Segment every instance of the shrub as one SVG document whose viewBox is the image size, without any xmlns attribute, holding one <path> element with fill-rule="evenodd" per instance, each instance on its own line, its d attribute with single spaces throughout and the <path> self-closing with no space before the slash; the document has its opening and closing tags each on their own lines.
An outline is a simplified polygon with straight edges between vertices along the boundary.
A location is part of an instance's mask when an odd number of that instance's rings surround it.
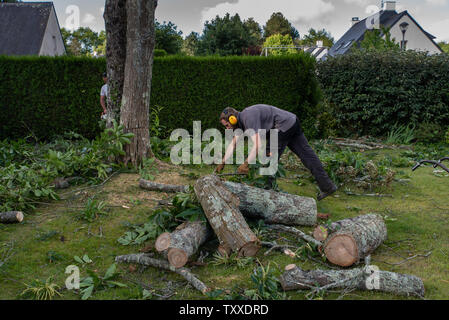
<svg viewBox="0 0 449 320">
<path fill-rule="evenodd" d="M 155 49 L 154 52 L 154 57 L 160 57 L 167 56 L 167 52 L 163 49 Z"/>
<path fill-rule="evenodd" d="M 423 122 L 430 122 L 447 127 L 449 123 L 449 83 L 446 78 L 449 71 L 449 55 L 429 55 L 412 51 L 402 52 L 386 52 L 356 52 L 331 58 L 318 64 L 318 77 L 324 94 L 329 101 L 330 111 L 337 121 L 338 134 L 346 136 L 354 134 L 367 135 L 385 136 L 395 124 L 402 125 L 417 125 Z"/>
<path fill-rule="evenodd" d="M 248 106 L 261 103 L 270 104 L 295 113 L 300 119 L 308 137 L 316 135 L 317 131 L 315 127 L 317 112 L 316 107 L 321 97 L 315 73 L 315 60 L 307 54 L 298 54 L 290 57 L 188 57 L 172 56 L 156 58 L 154 62 L 151 101 L 151 107 L 160 106 L 158 110 L 160 122 L 165 128 L 160 128 L 161 137 L 168 136 L 173 129 L 180 128 L 192 130 L 192 121 L 197 120 L 202 121 L 203 129 L 219 127 L 218 116 L 225 107 L 232 106 L 240 110 Z M 92 138 L 99 134 L 100 130 L 98 123 L 102 110 L 99 104 L 99 92 L 102 85 L 101 73 L 106 69 L 105 59 L 62 57 L 0 57 L 0 78 L 2 82 L 0 90 L 0 138 L 17 139 L 31 134 L 38 138 L 48 139 L 55 135 L 70 131 L 77 132 L 88 138 Z"/>
<path fill-rule="evenodd" d="M 417 127 L 415 135 L 418 142 L 425 143 L 436 143 L 440 142 L 444 140 L 445 131 L 443 127 L 435 123 L 423 122 Z"/>
</svg>

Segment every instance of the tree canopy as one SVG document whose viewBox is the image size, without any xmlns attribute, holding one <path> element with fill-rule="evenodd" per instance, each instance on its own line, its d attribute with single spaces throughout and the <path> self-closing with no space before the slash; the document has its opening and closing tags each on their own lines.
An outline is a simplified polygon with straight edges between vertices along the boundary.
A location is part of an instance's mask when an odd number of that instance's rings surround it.
<svg viewBox="0 0 449 320">
<path fill-rule="evenodd" d="M 177 26 L 171 21 L 161 23 L 156 20 L 155 24 L 156 36 L 156 49 L 161 49 L 165 50 L 169 54 L 179 54 L 183 45 L 182 32 L 177 30 Z"/>
<path fill-rule="evenodd" d="M 316 30 L 312 28 L 310 28 L 308 32 L 308 34 L 304 35 L 303 39 L 299 42 L 303 45 L 312 46 L 316 45 L 317 40 L 318 41 L 323 41 L 323 45 L 327 47 L 332 47 L 334 43 L 334 39 L 329 32 L 324 29 L 318 30 Z"/>
<path fill-rule="evenodd" d="M 381 27 L 380 29 L 369 30 L 365 33 L 364 38 L 360 43 L 358 48 L 356 45 L 352 47 L 353 50 L 376 51 L 384 52 L 385 51 L 400 51 L 400 45 L 395 42 L 395 38 L 391 38 L 391 35 L 388 28 Z M 383 37 L 384 34 L 385 40 Z"/>
<path fill-rule="evenodd" d="M 292 39 L 290 35 L 286 35 L 276 34 L 267 38 L 265 42 L 264 43 L 264 48 L 280 46 L 290 46 L 293 48 L 290 48 L 268 49 L 270 55 L 279 55 L 294 54 L 298 51 L 294 48 L 293 49 L 294 44 Z"/>
<path fill-rule="evenodd" d="M 294 40 L 300 37 L 299 33 L 296 29 L 284 16 L 281 12 L 277 12 L 272 14 L 270 18 L 267 22 L 264 28 L 264 37 L 265 39 L 275 34 L 288 35 Z"/>
</svg>

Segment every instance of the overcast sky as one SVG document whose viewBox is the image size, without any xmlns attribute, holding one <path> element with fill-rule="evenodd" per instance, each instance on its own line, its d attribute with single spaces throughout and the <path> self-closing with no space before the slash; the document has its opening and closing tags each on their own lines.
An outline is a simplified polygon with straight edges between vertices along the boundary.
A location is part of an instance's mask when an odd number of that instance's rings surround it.
<svg viewBox="0 0 449 320">
<path fill-rule="evenodd" d="M 243 0 L 160 0 L 156 12 L 156 18 L 160 21 L 173 21 L 183 33 L 184 37 L 193 31 L 202 33 L 204 22 L 213 18 L 217 15 L 223 16 L 227 12 L 232 14 L 239 13 L 242 19 L 252 17 L 263 26 L 273 12 L 282 12 L 303 36 L 311 26 L 316 29 L 326 28 L 337 40 L 350 28 L 351 17 L 365 18 L 380 6 L 381 0 Z M 407 10 L 425 30 L 436 36 L 438 41 L 449 41 L 449 0 L 402 0 L 397 2 L 397 12 Z M 61 27 L 87 26 L 97 31 L 104 30 L 104 21 L 102 16 L 105 0 L 53 0 Z"/>
</svg>

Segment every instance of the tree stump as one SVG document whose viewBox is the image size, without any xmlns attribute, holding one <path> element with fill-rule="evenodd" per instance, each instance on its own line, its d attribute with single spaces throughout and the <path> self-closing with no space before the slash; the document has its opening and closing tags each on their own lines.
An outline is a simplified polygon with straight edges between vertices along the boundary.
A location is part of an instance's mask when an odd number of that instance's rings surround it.
<svg viewBox="0 0 449 320">
<path fill-rule="evenodd" d="M 15 223 L 19 223 L 23 221 L 24 218 L 24 214 L 22 212 L 18 211 L 9 211 L 11 212 L 6 212 L 0 213 L 0 223 L 7 224 Z"/>
<path fill-rule="evenodd" d="M 382 217 L 375 214 L 369 214 L 335 222 L 331 224 L 329 230 L 318 226 L 314 233 L 315 238 L 319 240 L 321 235 L 325 239 L 323 245 L 324 252 L 327 258 L 332 263 L 344 267 L 351 266 L 372 253 L 387 237 L 387 229 Z M 328 236 L 325 235 L 329 232 Z"/>
<path fill-rule="evenodd" d="M 315 199 L 286 193 L 282 193 L 271 190 L 266 190 L 249 186 L 244 184 L 236 183 L 226 181 L 224 184 L 226 188 L 239 197 L 240 201 L 239 210 L 247 217 L 251 217 L 263 219 L 268 224 L 276 224 L 310 226 L 316 225 L 317 221 L 317 207 Z"/>
<path fill-rule="evenodd" d="M 195 192 L 209 221 L 219 240 L 222 251 L 227 252 L 231 251 L 238 252 L 238 256 L 254 256 L 260 248 L 260 242 L 253 232 L 252 232 L 239 209 L 239 198 L 228 190 L 220 179 L 214 175 L 208 175 L 197 180 L 194 186 Z"/>
<path fill-rule="evenodd" d="M 191 222 L 184 223 L 176 228 L 176 230 L 171 233 L 166 232 L 160 235 L 157 239 L 155 245 L 156 250 L 168 258 L 169 263 L 173 266 L 177 268 L 183 267 L 187 262 L 190 256 L 196 253 L 201 245 L 205 243 L 212 234 L 211 230 L 207 223 L 199 221 Z"/>
<path fill-rule="evenodd" d="M 421 279 L 412 275 L 402 274 L 374 269 L 372 265 L 364 268 L 357 268 L 346 270 L 316 270 L 304 271 L 300 268 L 294 265 L 288 265 L 284 273 L 281 275 L 280 280 L 282 287 L 285 291 L 289 290 L 326 289 L 337 288 L 367 290 L 375 290 L 400 295 L 423 297 L 425 292 L 424 285 Z"/>
</svg>

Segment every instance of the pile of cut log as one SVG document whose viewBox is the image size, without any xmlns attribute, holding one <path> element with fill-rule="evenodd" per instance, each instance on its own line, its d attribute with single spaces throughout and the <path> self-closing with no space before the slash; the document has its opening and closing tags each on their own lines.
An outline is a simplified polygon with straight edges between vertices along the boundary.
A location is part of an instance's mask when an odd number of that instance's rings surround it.
<svg viewBox="0 0 449 320">
<path fill-rule="evenodd" d="M 23 212 L 19 211 L 11 211 L 7 212 L 0 212 L 0 223 L 5 224 L 19 223 L 23 221 L 24 217 L 24 216 Z"/>
<path fill-rule="evenodd" d="M 184 267 L 188 261 L 215 232 L 219 242 L 218 252 L 225 256 L 235 252 L 238 256 L 255 256 L 261 247 L 261 242 L 249 227 L 244 217 L 263 219 L 270 229 L 291 233 L 318 248 L 332 264 L 342 267 L 348 267 L 363 261 L 369 261 L 370 254 L 387 239 L 387 229 L 382 217 L 375 214 L 368 214 L 335 222 L 327 226 L 318 226 L 311 237 L 293 226 L 316 226 L 318 213 L 315 199 L 256 188 L 242 184 L 224 181 L 215 175 L 207 175 L 197 180 L 193 188 L 209 223 L 201 222 L 186 222 L 170 233 L 163 233 L 156 239 L 155 248 L 166 260 L 158 260 L 140 255 L 119 256 L 116 260 L 120 262 L 143 261 L 147 264 L 177 272 L 181 274 L 197 288 L 204 292 L 206 286 L 193 276 Z M 320 270 L 304 271 L 294 265 L 288 265 L 280 280 L 284 290 L 342 288 L 373 289 L 400 294 L 424 296 L 424 287 L 421 280 L 414 276 L 381 271 L 376 274 L 378 285 L 370 286 L 367 279 L 372 275 L 372 267 L 368 264 L 362 268 L 339 270 Z M 138 183 L 142 189 L 169 193 L 188 192 L 189 186 L 168 185 L 142 180 Z"/>
</svg>

